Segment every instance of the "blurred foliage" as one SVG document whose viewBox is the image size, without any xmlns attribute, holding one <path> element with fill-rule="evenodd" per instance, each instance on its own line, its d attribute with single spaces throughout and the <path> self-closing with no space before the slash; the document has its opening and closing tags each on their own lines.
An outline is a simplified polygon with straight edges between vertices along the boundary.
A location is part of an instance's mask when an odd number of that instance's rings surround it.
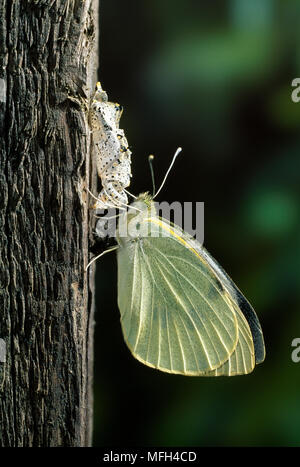
<svg viewBox="0 0 300 467">
<path fill-rule="evenodd" d="M 250 375 L 231 378 L 193 378 L 164 374 L 146 367 L 134 360 L 123 341 L 117 305 L 117 270 L 114 253 L 100 259 L 97 269 L 96 356 L 95 361 L 95 445 L 191 446 L 196 445 L 300 445 L 300 400 L 298 394 L 300 379 L 300 365 L 291 361 L 292 339 L 300 336 L 300 238 L 299 233 L 300 105 L 291 101 L 291 81 L 300 75 L 300 56 L 298 42 L 300 23 L 300 2 L 293 0 L 217 0 L 210 2 L 195 0 L 127 0 L 102 0 L 101 9 L 99 77 L 111 100 L 119 101 L 125 108 L 121 122 L 133 152 L 133 175 L 131 191 L 135 193 L 151 189 L 151 179 L 147 161 L 147 154 L 154 153 L 157 184 L 162 179 L 177 145 L 184 148 L 161 195 L 167 201 L 205 201 L 205 245 L 235 281 L 256 309 L 264 331 L 267 354 L 266 360 Z"/>
</svg>

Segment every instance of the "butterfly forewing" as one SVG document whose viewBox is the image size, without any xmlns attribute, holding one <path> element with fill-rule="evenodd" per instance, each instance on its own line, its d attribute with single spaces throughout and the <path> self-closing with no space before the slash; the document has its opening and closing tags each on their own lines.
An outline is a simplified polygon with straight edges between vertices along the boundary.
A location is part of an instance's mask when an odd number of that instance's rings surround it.
<svg viewBox="0 0 300 467">
<path fill-rule="evenodd" d="M 124 337 L 133 354 L 140 360 L 147 364 L 168 372 L 187 374 L 200 374 L 219 368 L 235 350 L 238 340 L 238 330 L 236 313 L 225 291 L 190 249 L 182 247 L 179 251 L 177 243 L 173 238 L 148 238 L 134 243 L 134 254 L 129 253 L 131 247 L 118 251 L 119 275 L 119 304 Z M 134 257 L 134 262 L 129 259 L 128 254 Z"/>
<path fill-rule="evenodd" d="M 123 215 L 121 222 L 129 223 L 131 232 L 126 240 L 119 239 L 118 262 L 118 301 L 121 314 L 122 329 L 126 343 L 135 357 L 147 365 L 166 372 L 188 375 L 215 376 L 245 374 L 252 371 L 256 363 L 264 358 L 264 344 L 259 322 L 253 309 L 226 273 L 202 246 L 180 228 L 153 214 L 153 204 L 144 203 L 149 207 L 138 214 Z M 134 205 L 143 208 L 141 200 Z"/>
<path fill-rule="evenodd" d="M 242 314 L 247 322 L 251 333 L 251 338 L 253 342 L 255 355 L 255 363 L 258 364 L 264 361 L 265 355 L 265 348 L 263 335 L 260 323 L 256 314 L 253 308 L 226 272 L 207 250 L 192 237 L 188 233 L 184 232 L 181 228 L 164 219 L 153 216 L 147 220 L 152 224 L 156 225 L 162 235 L 166 235 L 166 232 L 171 232 L 173 237 L 180 243 L 195 251 L 205 265 L 205 269 L 211 270 L 212 275 L 216 277 L 217 281 L 227 293 L 237 313 Z"/>
<path fill-rule="evenodd" d="M 206 260 L 230 295 L 236 309 L 240 311 L 244 316 L 250 328 L 254 346 L 256 364 L 263 362 L 265 357 L 265 348 L 262 330 L 257 316 L 253 308 L 230 277 L 213 257 L 202 246 L 200 251 L 202 255 Z"/>
</svg>

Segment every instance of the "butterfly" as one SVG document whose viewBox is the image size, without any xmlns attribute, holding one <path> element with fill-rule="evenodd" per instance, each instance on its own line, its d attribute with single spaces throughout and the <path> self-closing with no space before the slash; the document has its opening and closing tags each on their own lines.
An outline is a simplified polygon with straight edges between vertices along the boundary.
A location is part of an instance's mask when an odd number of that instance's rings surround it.
<svg viewBox="0 0 300 467">
<path fill-rule="evenodd" d="M 171 167 L 181 148 L 179 148 L 159 190 L 154 197 L 144 192 L 120 216 L 116 237 L 118 245 L 105 252 L 117 249 L 118 273 L 118 302 L 124 339 L 134 357 L 146 365 L 164 372 L 192 376 L 230 376 L 250 373 L 265 357 L 265 348 L 262 329 L 255 311 L 232 280 L 219 264 L 201 244 L 178 226 L 165 219 L 158 216 L 154 200 L 164 183 Z"/>
<path fill-rule="evenodd" d="M 128 199 L 126 189 L 130 184 L 131 170 L 131 154 L 125 134 L 123 130 L 119 128 L 119 123 L 122 113 L 122 107 L 116 103 L 109 102 L 107 94 L 102 88 L 100 82 L 97 82 L 95 91 L 91 100 L 90 113 L 89 117 L 93 140 L 95 148 L 97 170 L 103 187 L 97 198 L 93 209 L 105 209 L 111 207 L 119 207 L 128 205 Z"/>
</svg>

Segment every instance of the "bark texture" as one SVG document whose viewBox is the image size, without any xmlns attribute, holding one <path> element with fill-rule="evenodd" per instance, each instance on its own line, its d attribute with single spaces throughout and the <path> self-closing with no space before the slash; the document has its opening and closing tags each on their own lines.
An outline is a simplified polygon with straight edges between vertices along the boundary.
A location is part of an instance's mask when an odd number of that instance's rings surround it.
<svg viewBox="0 0 300 467">
<path fill-rule="evenodd" d="M 91 387 L 92 371 L 92 337 L 93 333 L 92 294 L 84 268 L 88 258 L 88 200 L 84 189 L 91 175 L 89 169 L 90 136 L 87 121 L 87 101 L 95 82 L 95 48 L 96 38 L 95 23 L 97 0 L 3 0 L 0 5 L 0 110 L 1 153 L 0 164 L 0 337 L 6 344 L 6 362 L 0 362 L 0 446 L 89 446 L 91 437 L 92 399 Z"/>
</svg>

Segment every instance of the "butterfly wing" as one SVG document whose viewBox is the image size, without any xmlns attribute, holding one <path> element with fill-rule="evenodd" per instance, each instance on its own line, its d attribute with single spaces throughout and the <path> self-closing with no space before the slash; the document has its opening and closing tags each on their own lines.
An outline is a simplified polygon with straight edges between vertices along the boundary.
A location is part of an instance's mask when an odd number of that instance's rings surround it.
<svg viewBox="0 0 300 467">
<path fill-rule="evenodd" d="M 244 316 L 250 328 L 254 346 L 255 354 L 255 363 L 258 364 L 263 362 L 265 358 L 265 348 L 263 335 L 260 323 L 254 310 L 250 304 L 229 276 L 213 257 L 209 254 L 205 248 L 201 247 L 201 253 L 211 267 L 230 295 L 236 309 L 240 311 Z"/>
<path fill-rule="evenodd" d="M 200 255 L 201 245 L 194 241 L 192 246 L 187 235 L 178 229 L 170 229 L 169 225 L 156 217 L 146 221 L 159 224 L 159 228 L 169 234 L 162 237 L 145 237 L 121 247 L 118 252 L 118 268 L 119 274 L 118 299 L 124 338 L 134 356 L 145 364 L 167 372 L 189 375 L 198 375 L 209 376 L 243 374 L 252 371 L 255 364 L 253 340 L 248 323 L 235 298 L 223 284 L 222 279 L 211 266 L 204 255 Z"/>
<path fill-rule="evenodd" d="M 236 309 L 238 323 L 239 337 L 237 345 L 235 350 L 233 353 L 225 363 L 216 369 L 210 372 L 208 372 L 203 376 L 231 376 L 245 374 L 250 373 L 253 369 L 255 365 L 255 357 L 252 336 L 248 323 L 246 319 L 239 309 Z"/>
</svg>

